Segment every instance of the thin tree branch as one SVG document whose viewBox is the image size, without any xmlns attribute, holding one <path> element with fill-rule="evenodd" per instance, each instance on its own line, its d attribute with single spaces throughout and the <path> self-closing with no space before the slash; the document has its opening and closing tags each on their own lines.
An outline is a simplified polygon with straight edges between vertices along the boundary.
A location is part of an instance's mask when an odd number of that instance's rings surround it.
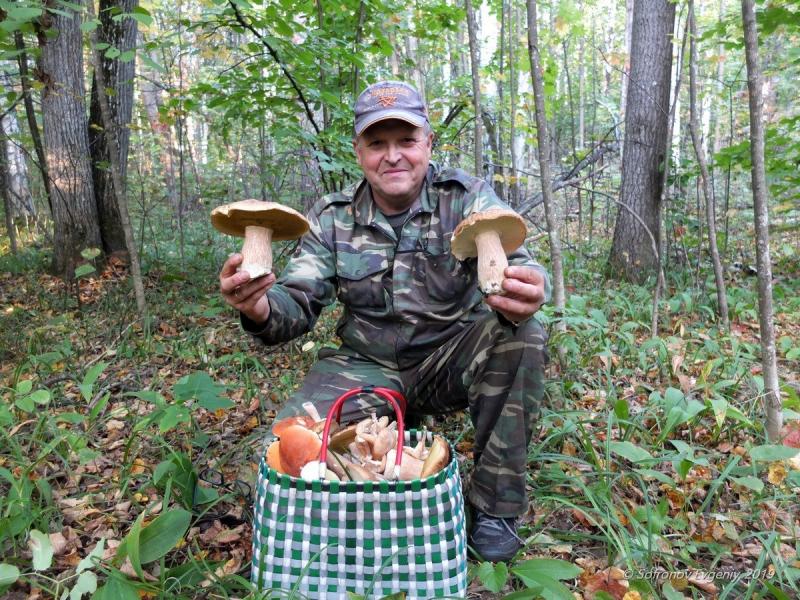
<svg viewBox="0 0 800 600">
<path fill-rule="evenodd" d="M 266 48 L 292 86 L 304 108 L 307 117 L 317 136 L 321 136 L 321 132 L 314 118 L 313 112 L 309 104 L 297 82 L 281 60 L 277 52 L 257 29 L 245 20 L 235 3 L 229 0 L 229 6 L 233 9 L 237 22 L 256 36 Z M 329 187 L 325 172 L 318 160 L 317 163 L 324 189 L 328 190 Z M 330 158 L 331 154 L 324 143 L 322 143 L 322 153 Z M 314 150 L 319 151 L 316 145 L 313 141 L 308 141 Z"/>
</svg>

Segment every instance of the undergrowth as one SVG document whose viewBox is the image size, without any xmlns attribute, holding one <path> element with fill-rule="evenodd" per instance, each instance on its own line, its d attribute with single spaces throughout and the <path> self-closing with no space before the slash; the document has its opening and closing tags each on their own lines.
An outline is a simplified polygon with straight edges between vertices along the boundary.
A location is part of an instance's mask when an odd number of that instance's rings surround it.
<svg viewBox="0 0 800 600">
<path fill-rule="evenodd" d="M 320 347 L 335 343 L 336 306 L 324 312 L 314 332 L 281 347 L 267 348 L 249 340 L 217 293 L 219 267 L 237 243 L 214 233 L 202 216 L 186 225 L 183 251 L 172 227 L 150 228 L 143 263 L 150 320 L 138 324 L 124 266 L 111 262 L 103 273 L 87 273 L 79 279 L 78 291 L 43 273 L 47 253 L 29 248 L 20 257 L 0 256 L 3 313 L 0 331 L 0 588 L 7 597 L 134 598 L 244 597 L 252 593 L 249 582 L 252 488 L 264 437 L 276 409 L 298 387 Z M 602 251 L 593 259 L 568 256 L 567 334 L 555 335 L 553 310 L 547 307 L 540 318 L 552 331 L 547 400 L 530 453 L 529 487 L 531 507 L 521 526 L 526 547 L 510 565 L 471 562 L 470 597 L 571 598 L 574 591 L 586 598 L 790 598 L 800 596 L 797 494 L 800 484 L 797 443 L 800 300 L 796 257 L 778 255 L 775 292 L 787 445 L 769 444 L 764 433 L 755 278 L 729 273 L 732 331 L 721 331 L 716 321 L 711 273 L 696 286 L 689 267 L 671 268 L 667 292 L 660 306 L 660 337 L 650 338 L 651 289 L 602 280 Z M 469 459 L 473 434 L 465 413 L 439 424 Z M 556 347 L 564 348 L 565 363 L 558 364 Z"/>
</svg>

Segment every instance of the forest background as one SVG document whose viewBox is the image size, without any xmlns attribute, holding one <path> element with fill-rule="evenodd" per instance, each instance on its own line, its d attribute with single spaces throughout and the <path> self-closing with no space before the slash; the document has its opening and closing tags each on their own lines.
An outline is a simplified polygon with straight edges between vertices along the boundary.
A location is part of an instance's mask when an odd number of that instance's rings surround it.
<svg viewBox="0 0 800 600">
<path fill-rule="evenodd" d="M 249 197 L 280 201 L 301 210 L 360 176 L 351 148 L 352 105 L 358 92 L 377 78 L 397 78 L 416 84 L 427 100 L 436 137 L 434 160 L 479 174 L 529 222 L 528 248 L 554 273 L 554 301 L 539 314 L 551 333 L 547 405 L 530 451 L 530 511 L 522 521 L 526 548 L 511 564 L 470 563 L 470 598 L 791 598 L 800 596 L 799 486 L 800 224 L 797 80 L 800 69 L 800 3 L 743 1 L 479 0 L 336 0 L 103 0 L 92 2 L 0 0 L 0 182 L 5 226 L 0 239 L 0 590 L 7 598 L 247 597 L 252 487 L 265 434 L 276 407 L 296 388 L 319 348 L 335 343 L 336 306 L 325 312 L 314 333 L 274 349 L 253 345 L 218 295 L 217 271 L 238 242 L 214 232 L 207 217 L 215 205 Z M 464 460 L 470 461 L 472 433 L 466 414 L 430 424 L 448 433 Z"/>
</svg>

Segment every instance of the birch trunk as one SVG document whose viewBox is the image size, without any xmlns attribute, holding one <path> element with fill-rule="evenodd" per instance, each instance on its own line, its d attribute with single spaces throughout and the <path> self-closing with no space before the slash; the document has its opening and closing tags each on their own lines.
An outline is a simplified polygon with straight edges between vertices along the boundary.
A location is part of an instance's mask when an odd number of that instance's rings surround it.
<svg viewBox="0 0 800 600">
<path fill-rule="evenodd" d="M 8 155 L 5 130 L 4 132 L 2 119 L 0 119 L 0 194 L 2 194 L 4 207 L 5 221 L 8 236 L 12 254 L 16 256 L 18 252 L 15 226 L 14 221 L 14 210 L 11 200 L 10 171 L 8 167 Z"/>
</svg>

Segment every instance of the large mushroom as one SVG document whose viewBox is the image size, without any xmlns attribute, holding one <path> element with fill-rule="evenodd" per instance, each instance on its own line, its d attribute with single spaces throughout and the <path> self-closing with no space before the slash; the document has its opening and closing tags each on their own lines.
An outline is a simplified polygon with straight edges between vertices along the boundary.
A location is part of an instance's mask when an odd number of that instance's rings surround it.
<svg viewBox="0 0 800 600">
<path fill-rule="evenodd" d="M 214 227 L 223 233 L 246 238 L 242 249 L 243 261 L 239 269 L 247 271 L 253 279 L 272 273 L 272 241 L 296 240 L 308 231 L 309 224 L 305 217 L 294 209 L 276 203 L 250 199 L 216 207 L 211 214 L 211 220 Z"/>
<path fill-rule="evenodd" d="M 504 295 L 502 284 L 505 269 L 508 265 L 507 255 L 514 251 L 524 242 L 527 232 L 523 218 L 512 210 L 494 209 L 483 212 L 473 213 L 456 226 L 451 242 L 451 252 L 459 261 L 478 256 L 478 274 L 479 288 L 484 295 L 497 294 Z"/>
</svg>

